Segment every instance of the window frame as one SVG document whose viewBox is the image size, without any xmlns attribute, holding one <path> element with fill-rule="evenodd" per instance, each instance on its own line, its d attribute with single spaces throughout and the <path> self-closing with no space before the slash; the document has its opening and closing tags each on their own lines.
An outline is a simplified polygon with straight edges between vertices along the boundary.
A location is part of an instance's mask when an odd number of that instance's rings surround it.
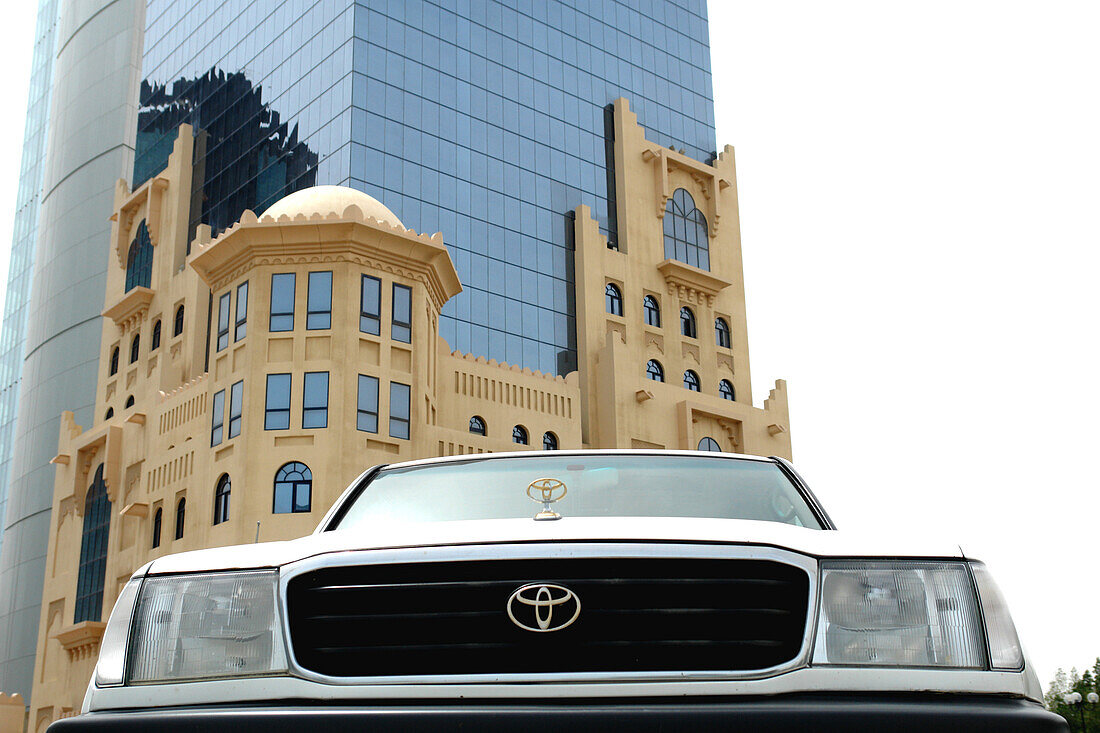
<svg viewBox="0 0 1100 733">
<path fill-rule="evenodd" d="M 133 364 L 137 362 L 140 357 L 140 333 L 135 333 L 130 345 L 130 353 L 129 364 Z"/>
<path fill-rule="evenodd" d="M 214 393 L 212 400 L 212 413 L 210 447 L 213 447 L 221 444 L 224 440 L 225 404 L 225 388 Z"/>
<path fill-rule="evenodd" d="M 296 272 L 287 273 L 272 273 L 271 277 L 269 299 L 269 332 L 289 332 L 294 330 L 296 289 Z M 276 299 L 283 301 L 287 297 L 286 286 L 282 283 L 289 283 L 289 310 L 282 310 L 284 303 L 279 304 L 280 310 L 276 310 Z M 277 319 L 287 319 L 285 322 Z"/>
<path fill-rule="evenodd" d="M 154 323 L 151 334 L 150 352 L 156 351 L 159 348 L 162 334 L 162 319 L 158 318 Z"/>
<path fill-rule="evenodd" d="M 236 291 L 237 302 L 236 303 L 234 329 L 234 342 L 238 342 L 247 336 L 247 322 L 248 296 L 249 284 L 247 280 L 237 286 Z"/>
<path fill-rule="evenodd" d="M 286 430 L 290 429 L 291 400 L 293 385 L 293 373 L 273 373 L 266 375 L 265 386 L 265 407 L 264 430 Z M 272 390 L 273 381 L 281 381 L 272 379 L 285 377 L 286 384 L 285 393 L 285 407 L 280 404 L 273 406 L 272 401 L 273 396 L 279 396 L 280 392 L 279 388 Z M 272 425 L 272 415 L 279 416 L 285 416 L 285 426 Z"/>
<path fill-rule="evenodd" d="M 484 418 L 479 415 L 474 415 L 470 417 L 468 424 L 468 432 L 475 435 L 486 437 L 488 432 L 487 427 L 487 423 Z M 475 429 L 475 421 L 480 427 L 479 429 Z"/>
<path fill-rule="evenodd" d="M 389 427 L 389 436 L 394 438 L 407 440 L 411 439 L 411 411 L 412 407 L 411 392 L 411 385 L 390 381 Z M 395 413 L 395 404 L 404 406 L 404 416 Z M 405 392 L 403 397 L 398 395 L 402 390 Z M 398 429 L 395 434 L 395 425 Z M 403 427 L 403 432 L 399 429 Z"/>
<path fill-rule="evenodd" d="M 186 496 L 179 498 L 176 506 L 175 519 L 175 528 L 173 542 L 183 538 L 185 531 L 186 507 Z"/>
<path fill-rule="evenodd" d="M 411 343 L 412 311 L 412 288 L 395 282 L 392 286 L 391 293 L 391 339 L 404 343 Z M 408 311 L 408 321 L 402 321 L 398 319 L 398 295 L 399 291 L 403 293 L 402 298 L 403 305 L 407 303 Z"/>
<path fill-rule="evenodd" d="M 543 450 L 558 450 L 560 444 L 556 434 L 551 431 L 545 431 L 543 438 Z"/>
<path fill-rule="evenodd" d="M 226 434 L 227 440 L 239 436 L 241 433 L 243 422 L 243 380 L 240 380 L 231 385 L 229 398 L 227 406 L 228 411 L 227 428 Z"/>
<path fill-rule="evenodd" d="M 689 306 L 685 305 L 680 308 L 680 327 L 681 335 L 689 338 L 696 339 L 698 334 L 697 321 L 694 311 Z"/>
<path fill-rule="evenodd" d="M 623 317 L 623 298 L 621 289 L 615 283 L 607 282 L 605 286 L 605 311 L 610 315 Z"/>
<path fill-rule="evenodd" d="M 229 344 L 229 337 L 232 301 L 232 291 L 228 291 L 219 297 L 218 320 L 216 339 L 216 353 L 224 350 Z"/>
<path fill-rule="evenodd" d="M 379 336 L 380 332 L 382 305 L 382 279 L 362 273 L 361 277 L 360 308 L 360 317 L 359 328 L 360 332 L 372 335 Z M 375 310 L 372 312 L 368 310 L 367 305 L 368 283 L 373 283 L 375 304 Z"/>
<path fill-rule="evenodd" d="M 736 393 L 731 381 L 726 379 L 721 379 L 719 382 L 719 395 L 722 399 L 730 401 L 736 401 Z M 725 388 L 728 387 L 728 397 Z"/>
<path fill-rule="evenodd" d="M 694 370 L 686 369 L 683 375 L 683 386 L 690 391 L 697 392 L 701 392 L 701 381 L 699 375 Z"/>
<path fill-rule="evenodd" d="M 332 306 L 333 271 L 312 271 L 307 274 L 307 295 L 306 330 L 329 330 L 332 326 Z M 316 293 L 318 302 L 314 302 Z M 323 282 L 327 279 L 327 283 Z"/>
<path fill-rule="evenodd" d="M 330 374 L 326 371 L 315 371 L 303 373 L 302 424 L 302 429 L 323 429 L 328 427 L 328 415 L 330 388 Z M 323 403 L 311 404 L 311 384 L 323 380 L 324 386 L 324 398 Z"/>
<path fill-rule="evenodd" d="M 176 309 L 173 322 L 173 338 L 180 336 L 184 332 L 185 309 L 184 304 L 180 304 Z"/>
<path fill-rule="evenodd" d="M 646 365 L 646 375 L 648 380 L 663 383 L 665 382 L 664 371 L 663 365 L 657 359 L 648 359 Z M 651 367 L 656 367 L 655 371 Z"/>
<path fill-rule="evenodd" d="M 656 297 L 650 294 L 646 294 L 643 299 L 643 320 L 646 325 L 656 328 L 661 328 L 661 311 L 660 304 Z"/>
<path fill-rule="evenodd" d="M 512 437 L 512 441 L 514 444 L 525 445 L 529 445 L 529 433 L 523 425 L 518 424 L 513 427 Z"/>
<path fill-rule="evenodd" d="M 312 485 L 313 481 L 312 472 L 308 465 L 301 461 L 293 460 L 285 463 L 277 470 L 273 482 L 272 505 L 272 514 L 307 514 L 312 512 Z M 279 493 L 280 485 L 286 486 L 289 490 L 289 511 L 279 511 Z M 299 508 L 298 500 L 299 490 L 304 487 L 307 495 L 307 503 L 303 509 Z M 293 471 L 303 477 L 297 480 L 288 478 Z M 304 471 L 289 468 L 300 465 Z"/>
<path fill-rule="evenodd" d="M 715 316 L 715 341 L 717 347 L 729 349 L 732 348 L 732 335 L 729 323 L 722 316 Z"/>
<path fill-rule="evenodd" d="M 380 409 L 380 379 L 371 375 L 358 374 L 357 391 L 356 430 L 375 434 L 379 431 Z M 373 383 L 373 413 L 369 408 L 369 401 L 364 409 L 364 383 L 368 384 L 367 396 L 369 397 L 370 383 Z M 372 417 L 374 425 L 373 429 L 363 427 L 363 416 Z"/>
<path fill-rule="evenodd" d="M 214 503 L 213 526 L 228 522 L 230 514 L 231 490 L 231 480 L 228 473 L 224 473 L 217 479 L 214 497 Z"/>
</svg>

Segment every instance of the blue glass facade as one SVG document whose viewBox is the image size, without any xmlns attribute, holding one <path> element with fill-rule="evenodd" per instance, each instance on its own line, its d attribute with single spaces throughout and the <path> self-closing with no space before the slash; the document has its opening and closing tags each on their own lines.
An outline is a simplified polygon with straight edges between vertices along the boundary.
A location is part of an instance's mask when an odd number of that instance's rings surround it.
<svg viewBox="0 0 1100 733">
<path fill-rule="evenodd" d="M 16 203 L 13 237 L 4 307 L 3 331 L 0 335 L 0 546 L 3 540 L 11 466 L 12 433 L 15 425 L 27 319 L 27 307 L 33 267 L 37 225 L 43 175 L 57 19 L 57 0 L 41 0 L 38 8 L 36 34 L 32 63 L 24 141 Z"/>
<path fill-rule="evenodd" d="M 703 160 L 713 157 L 715 143 L 706 0 L 471 0 L 436 4 L 425 0 L 149 0 L 135 174 L 139 181 L 162 165 L 176 123 L 193 121 L 209 154 L 197 156 L 203 191 L 196 191 L 192 219 L 223 229 L 247 207 L 259 211 L 285 193 L 313 184 L 345 184 L 372 194 L 416 231 L 442 231 L 466 290 L 444 308 L 440 332 L 454 348 L 549 372 L 565 373 L 576 368 L 570 211 L 586 203 L 614 243 L 613 166 L 606 107 L 617 97 L 627 97 L 651 138 Z"/>
</svg>

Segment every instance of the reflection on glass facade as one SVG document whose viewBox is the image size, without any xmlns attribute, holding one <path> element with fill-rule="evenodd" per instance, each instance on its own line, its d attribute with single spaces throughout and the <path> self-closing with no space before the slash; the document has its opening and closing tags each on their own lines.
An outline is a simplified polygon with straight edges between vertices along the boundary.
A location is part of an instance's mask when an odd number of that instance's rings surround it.
<svg viewBox="0 0 1100 733">
<path fill-rule="evenodd" d="M 57 16 L 57 0 L 43 0 L 38 7 L 36 34 L 32 63 L 22 157 L 16 203 L 2 333 L 0 337 L 0 544 L 3 539 L 10 469 L 12 434 L 15 424 L 27 315 L 27 306 L 32 275 L 45 150 Z"/>
<path fill-rule="evenodd" d="M 349 185 L 376 197 L 416 231 L 442 231 L 466 290 L 444 307 L 440 332 L 454 348 L 549 372 L 564 373 L 576 368 L 570 212 L 581 203 L 589 206 L 614 247 L 613 170 L 608 104 L 625 96 L 652 139 L 705 161 L 715 154 L 706 0 L 609 0 L 598 2 L 472 0 L 455 4 L 419 0 L 149 0 L 142 90 L 163 90 L 143 98 L 135 177 L 148 176 L 166 156 L 164 134 L 204 104 L 203 121 L 225 116 L 251 128 L 215 160 L 208 154 L 203 172 L 202 221 L 222 229 L 248 207 L 261 212 L 281 185 L 287 191 L 313 184 Z M 303 145 L 316 159 L 299 170 L 316 170 L 315 182 L 290 174 L 263 178 L 273 154 L 258 152 L 276 126 L 279 140 Z M 208 86 L 234 86 L 206 102 L 189 87 L 200 79 Z M 236 89 L 251 89 L 248 113 L 232 110 Z"/>
</svg>

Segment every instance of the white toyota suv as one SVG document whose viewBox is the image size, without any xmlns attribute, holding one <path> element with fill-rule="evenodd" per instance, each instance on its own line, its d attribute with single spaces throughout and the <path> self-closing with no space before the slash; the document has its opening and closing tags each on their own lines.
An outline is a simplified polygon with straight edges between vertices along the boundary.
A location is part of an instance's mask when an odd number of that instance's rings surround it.
<svg viewBox="0 0 1100 733">
<path fill-rule="evenodd" d="M 466 456 L 374 467 L 355 480 L 310 537 L 292 541 L 221 548 L 162 557 L 139 570 L 119 597 L 102 640 L 102 652 L 80 716 L 56 722 L 50 731 L 120 730 L 291 731 L 344 730 L 716 730 L 1067 731 L 1064 720 L 1042 709 L 1040 687 L 1021 650 L 1008 610 L 985 567 L 955 546 L 915 546 L 839 532 L 791 466 L 781 459 L 710 453 L 632 451 L 565 451 Z"/>
</svg>

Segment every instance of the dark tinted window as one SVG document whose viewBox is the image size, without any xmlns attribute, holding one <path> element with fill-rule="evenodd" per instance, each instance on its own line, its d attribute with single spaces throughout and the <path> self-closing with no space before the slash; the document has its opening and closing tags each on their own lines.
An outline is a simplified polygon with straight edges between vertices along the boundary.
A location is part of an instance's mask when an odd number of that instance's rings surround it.
<svg viewBox="0 0 1100 733">
<path fill-rule="evenodd" d="M 75 601 L 74 624 L 86 621 L 99 621 L 101 617 L 111 514 L 111 503 L 108 497 L 101 464 L 97 469 L 85 497 L 83 524 Z"/>
<path fill-rule="evenodd" d="M 292 331 L 294 326 L 295 274 L 291 273 L 272 274 L 271 287 L 269 330 L 273 332 Z"/>
<path fill-rule="evenodd" d="M 232 438 L 237 436 L 241 433 L 243 408 L 243 381 L 238 381 L 232 385 L 230 394 L 228 430 L 228 437 Z"/>
<path fill-rule="evenodd" d="M 709 270 L 709 249 L 707 221 L 703 214 L 696 208 L 694 198 L 684 189 L 680 188 L 676 190 L 666 205 L 666 212 L 663 219 L 665 252 L 665 258 L 674 259 L 704 270 Z"/>
<path fill-rule="evenodd" d="M 219 298 L 217 335 L 216 350 L 220 351 L 227 347 L 229 342 L 229 334 L 231 314 L 231 293 L 227 292 Z"/>
<path fill-rule="evenodd" d="M 410 435 L 410 403 L 411 391 L 409 385 L 393 382 L 390 386 L 390 408 L 389 435 L 394 438 L 409 439 Z"/>
<path fill-rule="evenodd" d="M 360 331 L 374 335 L 380 335 L 381 295 L 381 280 L 364 274 L 361 280 L 361 302 Z"/>
<path fill-rule="evenodd" d="M 282 466 L 277 472 L 274 483 L 273 500 L 273 513 L 302 513 L 311 511 L 312 474 L 308 466 L 300 462 L 291 462 Z"/>
<path fill-rule="evenodd" d="M 214 511 L 213 524 L 216 525 L 224 522 L 229 519 L 231 484 L 230 478 L 227 474 L 223 474 L 219 479 L 216 485 L 214 504 Z"/>
<path fill-rule="evenodd" d="M 211 446 L 215 446 L 221 443 L 223 439 L 224 407 L 225 407 L 225 390 L 220 390 L 214 394 L 212 404 Z"/>
<path fill-rule="evenodd" d="M 393 318 L 391 336 L 393 340 L 404 342 L 411 342 L 411 289 L 403 285 L 393 284 Z"/>
<path fill-rule="evenodd" d="M 236 293 L 237 297 L 234 341 L 239 341 L 247 335 L 248 284 L 247 281 L 238 285 Z"/>
<path fill-rule="evenodd" d="M 379 381 L 376 377 L 365 375 L 358 375 L 357 420 L 357 430 L 374 433 L 378 433 L 378 411 Z"/>
<path fill-rule="evenodd" d="M 126 293 L 136 287 L 150 287 L 153 255 L 153 248 L 145 221 L 143 220 L 139 223 L 136 235 L 128 250 L 125 289 Z"/>
<path fill-rule="evenodd" d="M 265 408 L 265 430 L 275 430 L 288 429 L 290 421 L 291 374 L 268 374 L 267 378 Z"/>
<path fill-rule="evenodd" d="M 302 428 L 323 428 L 327 427 L 329 372 L 306 372 L 304 378 Z"/>
<path fill-rule="evenodd" d="M 605 287 L 605 308 L 607 313 L 618 316 L 623 316 L 622 297 L 621 292 L 615 284 L 607 283 Z"/>
<path fill-rule="evenodd" d="M 327 271 L 323 272 L 310 272 L 308 278 L 307 307 L 306 330 L 321 330 L 331 328 L 332 276 L 332 272 Z"/>
</svg>

